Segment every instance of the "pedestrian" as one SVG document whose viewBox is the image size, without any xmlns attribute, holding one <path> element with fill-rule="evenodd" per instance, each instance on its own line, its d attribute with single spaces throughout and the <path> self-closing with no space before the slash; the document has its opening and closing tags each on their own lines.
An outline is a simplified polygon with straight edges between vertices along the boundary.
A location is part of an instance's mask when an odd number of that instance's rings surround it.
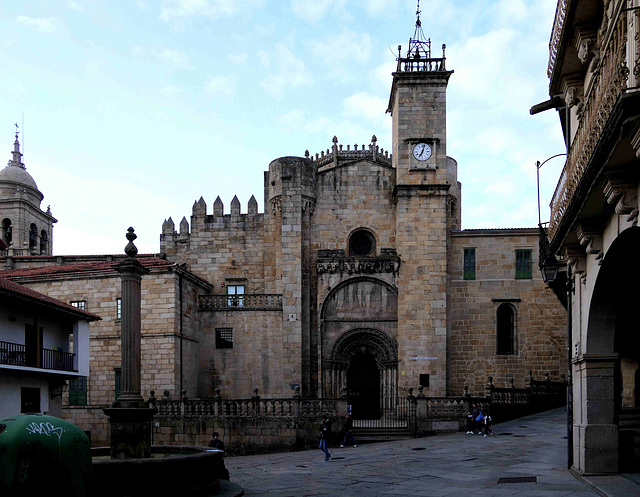
<svg viewBox="0 0 640 497">
<path fill-rule="evenodd" d="M 482 422 L 484 418 L 481 409 L 478 405 L 474 403 L 473 406 L 472 414 L 474 422 L 474 426 L 473 433 L 475 434 L 476 428 L 478 435 L 482 434 L 482 429 L 483 425 Z"/>
<path fill-rule="evenodd" d="M 347 415 L 345 421 L 345 432 L 343 442 L 340 446 L 342 449 L 346 445 L 348 440 L 351 440 L 351 443 L 353 443 L 353 447 L 359 447 L 355 440 L 353 436 L 353 422 L 351 416 Z"/>
<path fill-rule="evenodd" d="M 471 410 L 467 412 L 467 434 L 473 434 L 474 426 L 474 417 L 472 412 Z"/>
<path fill-rule="evenodd" d="M 319 448 L 325 453 L 325 457 L 324 461 L 326 462 L 330 460 L 331 455 L 328 449 L 328 445 L 331 434 L 331 421 L 327 416 L 323 416 L 321 423 L 321 427 L 320 440 Z"/>
<path fill-rule="evenodd" d="M 223 452 L 223 458 L 225 454 L 225 445 L 219 438 L 219 433 L 214 431 L 212 434 L 212 438 L 209 444 L 209 448 L 216 449 Z M 220 479 L 230 481 L 230 477 L 229 472 L 224 463 L 224 460 L 221 460 L 222 464 L 218 468 L 220 472 Z"/>
<path fill-rule="evenodd" d="M 483 421 L 484 427 L 484 437 L 489 436 L 493 436 L 494 434 L 492 429 L 493 421 L 491 416 L 488 412 L 484 417 Z"/>
<path fill-rule="evenodd" d="M 212 434 L 212 438 L 210 442 L 209 443 L 209 447 L 212 448 L 217 449 L 224 452 L 225 450 L 225 445 L 219 438 L 219 433 L 214 431 Z"/>
</svg>

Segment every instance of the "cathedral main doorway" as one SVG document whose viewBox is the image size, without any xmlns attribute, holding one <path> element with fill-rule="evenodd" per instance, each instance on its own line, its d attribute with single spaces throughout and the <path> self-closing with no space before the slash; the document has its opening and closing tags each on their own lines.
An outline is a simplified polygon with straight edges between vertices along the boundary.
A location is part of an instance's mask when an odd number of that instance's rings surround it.
<svg viewBox="0 0 640 497">
<path fill-rule="evenodd" d="M 348 402 L 351 407 L 351 413 L 354 419 L 376 419 L 380 417 L 380 398 L 381 394 L 380 385 L 380 371 L 373 355 L 369 352 L 365 350 L 354 354 L 347 369 L 346 380 Z"/>
</svg>

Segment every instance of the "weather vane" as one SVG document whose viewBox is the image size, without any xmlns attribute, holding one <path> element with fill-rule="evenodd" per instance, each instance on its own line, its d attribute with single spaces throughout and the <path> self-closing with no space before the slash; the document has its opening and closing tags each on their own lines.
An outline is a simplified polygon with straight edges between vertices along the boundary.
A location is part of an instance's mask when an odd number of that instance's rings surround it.
<svg viewBox="0 0 640 497">
<path fill-rule="evenodd" d="M 17 121 L 16 123 L 14 123 L 15 128 L 16 126 L 16 139 L 17 137 L 19 132 L 18 129 L 19 127 Z"/>
</svg>

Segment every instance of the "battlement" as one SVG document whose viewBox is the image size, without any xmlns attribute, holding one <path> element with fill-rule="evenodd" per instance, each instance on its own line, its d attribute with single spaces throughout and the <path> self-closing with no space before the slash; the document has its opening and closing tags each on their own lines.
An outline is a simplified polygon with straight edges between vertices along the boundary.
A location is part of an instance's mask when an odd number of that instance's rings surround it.
<svg viewBox="0 0 640 497">
<path fill-rule="evenodd" d="M 315 157 L 310 155 L 308 150 L 305 151 L 305 157 L 315 162 L 318 168 L 329 165 L 337 166 L 342 163 L 365 159 L 369 159 L 391 167 L 392 163 L 392 155 L 387 151 L 378 147 L 376 135 L 373 135 L 370 144 L 365 146 L 364 144 L 359 148 L 358 144 L 354 144 L 352 150 L 350 144 L 347 144 L 345 149 L 342 144 L 338 144 L 338 138 L 334 135 L 332 148 L 315 154 Z"/>
</svg>

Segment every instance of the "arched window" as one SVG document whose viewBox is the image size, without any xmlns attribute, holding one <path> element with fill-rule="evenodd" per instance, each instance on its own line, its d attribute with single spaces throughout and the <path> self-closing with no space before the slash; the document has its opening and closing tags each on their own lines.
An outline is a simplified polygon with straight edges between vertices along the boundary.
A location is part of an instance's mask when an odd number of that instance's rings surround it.
<svg viewBox="0 0 640 497">
<path fill-rule="evenodd" d="M 34 250 L 37 246 L 37 228 L 35 224 L 31 224 L 30 228 L 29 237 L 29 248 Z"/>
<path fill-rule="evenodd" d="M 40 241 L 40 254 L 44 256 L 47 252 L 47 234 L 45 230 L 41 230 Z"/>
<path fill-rule="evenodd" d="M 11 221 L 9 218 L 5 218 L 2 222 L 2 238 L 4 242 L 8 245 L 10 245 L 12 240 L 12 232 Z"/>
<path fill-rule="evenodd" d="M 497 354 L 515 354 L 515 323 L 516 311 L 513 305 L 506 303 L 502 303 L 497 310 Z"/>
<path fill-rule="evenodd" d="M 349 241 L 349 256 L 375 256 L 376 252 L 376 241 L 374 236 L 370 231 L 363 229 L 359 229 L 351 234 Z"/>
</svg>

